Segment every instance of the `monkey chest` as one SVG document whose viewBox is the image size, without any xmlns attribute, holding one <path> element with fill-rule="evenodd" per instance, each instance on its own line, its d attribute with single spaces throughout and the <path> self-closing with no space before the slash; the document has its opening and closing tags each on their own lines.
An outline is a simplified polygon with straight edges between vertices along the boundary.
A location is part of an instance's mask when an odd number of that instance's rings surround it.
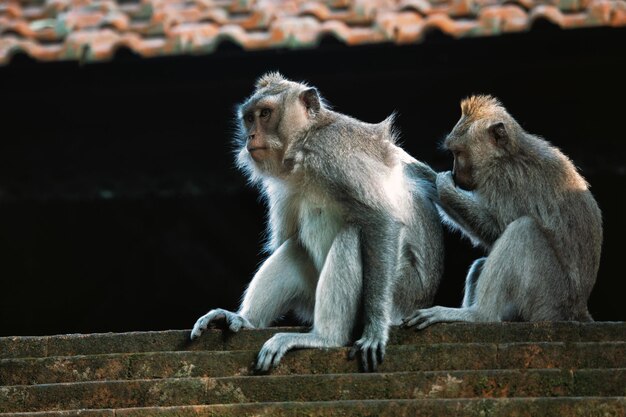
<svg viewBox="0 0 626 417">
<path fill-rule="evenodd" d="M 330 205 L 323 205 L 305 201 L 301 205 L 299 213 L 299 225 L 298 232 L 300 241 L 311 257 L 318 271 L 321 271 L 334 240 L 339 231 L 343 225 L 343 217 L 339 211 Z"/>
</svg>

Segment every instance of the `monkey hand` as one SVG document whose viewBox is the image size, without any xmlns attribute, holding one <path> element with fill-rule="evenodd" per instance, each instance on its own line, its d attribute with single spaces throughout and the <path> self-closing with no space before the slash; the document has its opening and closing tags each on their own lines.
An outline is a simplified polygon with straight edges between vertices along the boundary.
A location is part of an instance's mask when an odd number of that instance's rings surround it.
<svg viewBox="0 0 626 417">
<path fill-rule="evenodd" d="M 448 171 L 444 172 L 437 173 L 436 183 L 437 189 L 441 198 L 443 194 L 451 192 L 456 192 L 456 185 L 452 175 L 452 171 Z"/>
<path fill-rule="evenodd" d="M 278 366 L 279 362 L 286 353 L 289 350 L 293 347 L 296 340 L 300 335 L 299 334 L 283 333 L 278 333 L 265 342 L 258 355 L 255 370 L 261 372 L 266 372 L 270 370 L 270 368 Z"/>
<path fill-rule="evenodd" d="M 227 324 L 229 329 L 234 332 L 238 332 L 242 328 L 253 328 L 254 326 L 245 318 L 235 313 L 222 309 L 214 309 L 198 319 L 192 329 L 190 337 L 192 340 L 198 338 L 209 325 L 212 321 L 223 321 Z"/>
<path fill-rule="evenodd" d="M 353 360 L 359 352 L 360 365 L 363 372 L 376 372 L 379 365 L 383 362 L 385 353 L 386 344 L 388 338 L 384 331 L 377 335 L 373 334 L 370 336 L 366 330 L 363 337 L 355 342 L 349 353 L 349 359 Z"/>
</svg>

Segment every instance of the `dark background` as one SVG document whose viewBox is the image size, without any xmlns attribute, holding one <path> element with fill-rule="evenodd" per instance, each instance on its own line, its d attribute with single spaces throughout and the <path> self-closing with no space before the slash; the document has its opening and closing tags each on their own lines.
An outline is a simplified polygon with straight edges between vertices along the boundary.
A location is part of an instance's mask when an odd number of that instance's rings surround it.
<svg viewBox="0 0 626 417">
<path fill-rule="evenodd" d="M 540 20 L 529 33 L 477 39 L 453 40 L 433 31 L 420 45 L 347 47 L 330 37 L 314 50 L 245 52 L 230 43 L 222 44 L 217 52 L 207 56 L 143 59 L 121 49 L 112 62 L 98 64 L 38 63 L 21 54 L 0 70 L 0 335 L 32 335 L 62 333 L 190 328 L 198 317 L 212 307 L 236 308 L 242 291 L 261 260 L 260 245 L 264 224 L 264 207 L 233 166 L 230 141 L 233 107 L 250 93 L 255 79 L 267 70 L 279 70 L 289 77 L 316 85 L 336 110 L 370 122 L 378 122 L 395 110 L 404 146 L 410 153 L 441 171 L 451 169 L 451 158 L 437 150 L 437 144 L 459 119 L 459 100 L 472 93 L 489 93 L 497 96 L 528 131 L 542 135 L 563 149 L 578 165 L 603 211 L 605 240 L 600 271 L 589 307 L 596 320 L 625 320 L 621 238 L 626 230 L 624 200 L 626 140 L 623 133 L 626 92 L 626 30 L 606 28 L 562 31 Z M 456 235 L 446 234 L 446 274 L 436 303 L 454 306 L 460 303 L 465 270 L 480 253 Z"/>
</svg>

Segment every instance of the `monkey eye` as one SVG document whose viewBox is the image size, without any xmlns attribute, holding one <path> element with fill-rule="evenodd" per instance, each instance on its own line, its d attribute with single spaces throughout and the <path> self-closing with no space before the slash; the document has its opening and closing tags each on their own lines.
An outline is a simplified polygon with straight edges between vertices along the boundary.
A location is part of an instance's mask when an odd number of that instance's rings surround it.
<svg viewBox="0 0 626 417">
<path fill-rule="evenodd" d="M 251 123 L 254 121 L 254 117 L 253 114 L 249 113 L 245 115 L 244 118 L 246 122 Z"/>
<path fill-rule="evenodd" d="M 269 117 L 271 113 L 271 110 L 267 108 L 263 108 L 260 113 L 260 117 L 265 118 Z"/>
</svg>

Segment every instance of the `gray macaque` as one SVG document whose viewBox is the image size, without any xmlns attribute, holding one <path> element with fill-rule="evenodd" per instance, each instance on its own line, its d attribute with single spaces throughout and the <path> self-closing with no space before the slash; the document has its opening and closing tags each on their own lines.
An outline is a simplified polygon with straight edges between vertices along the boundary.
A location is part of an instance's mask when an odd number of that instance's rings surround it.
<svg viewBox="0 0 626 417">
<path fill-rule="evenodd" d="M 197 339 L 212 321 L 223 320 L 234 333 L 243 328 L 267 327 L 278 318 L 290 311 L 313 328 L 309 333 L 278 333 L 266 342 L 258 355 L 256 369 L 264 372 L 277 365 L 287 351 L 294 348 L 320 348 L 346 346 L 358 337 L 350 352 L 350 357 L 359 356 L 363 371 L 374 371 L 383 359 L 390 324 L 400 324 L 402 318 L 419 308 L 431 305 L 442 274 L 443 262 L 443 232 L 437 210 L 432 200 L 436 197 L 434 182 L 436 175 L 428 166 L 412 158 L 397 145 L 391 117 L 378 124 L 369 124 L 330 110 L 314 88 L 285 79 L 279 73 L 268 73 L 257 80 L 255 92 L 238 108 L 239 131 L 235 138 L 237 164 L 260 189 L 268 205 L 268 257 L 250 282 L 237 313 L 215 308 L 197 320 L 190 336 Z"/>
<path fill-rule="evenodd" d="M 443 144 L 454 156 L 453 172 L 438 173 L 436 183 L 445 220 L 472 240 L 474 244 L 488 250 L 488 256 L 475 261 L 468 274 L 461 308 L 434 307 L 420 310 L 406 319 L 404 324 L 422 329 L 434 323 L 461 321 L 476 322 L 499 321 L 559 321 L 564 320 L 593 321 L 587 309 L 587 302 L 595 282 L 600 260 L 602 240 L 602 225 L 601 212 L 585 181 L 573 164 L 561 151 L 544 140 L 525 131 L 495 98 L 488 96 L 475 96 L 461 102 L 462 116 Z"/>
</svg>

